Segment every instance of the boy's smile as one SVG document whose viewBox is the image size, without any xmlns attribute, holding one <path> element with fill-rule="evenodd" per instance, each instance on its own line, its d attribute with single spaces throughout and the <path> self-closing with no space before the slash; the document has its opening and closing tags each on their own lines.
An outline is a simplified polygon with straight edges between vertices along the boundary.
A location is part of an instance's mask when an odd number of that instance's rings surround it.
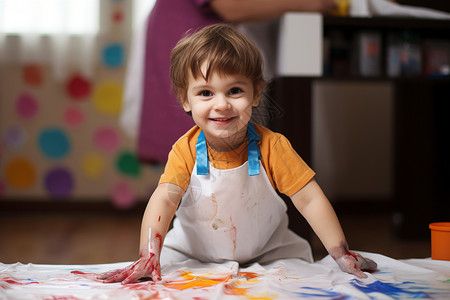
<svg viewBox="0 0 450 300">
<path fill-rule="evenodd" d="M 220 74 L 217 72 L 212 72 L 207 81 L 201 76 L 194 78 L 190 72 L 188 84 L 187 97 L 183 102 L 183 107 L 187 112 L 191 112 L 195 123 L 202 129 L 209 144 L 215 151 L 229 151 L 237 148 L 243 143 L 246 137 L 247 125 L 250 119 L 252 112 L 252 107 L 258 105 L 260 100 L 259 95 L 255 95 L 252 81 L 243 75 L 237 75 Z M 205 61 L 201 67 L 202 74 L 206 74 L 207 63 Z"/>
</svg>

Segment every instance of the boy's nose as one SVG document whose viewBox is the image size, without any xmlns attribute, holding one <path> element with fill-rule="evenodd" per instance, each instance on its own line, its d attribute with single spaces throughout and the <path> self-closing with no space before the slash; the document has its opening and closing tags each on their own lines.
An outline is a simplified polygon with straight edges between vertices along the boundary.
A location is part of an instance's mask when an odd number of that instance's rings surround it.
<svg viewBox="0 0 450 300">
<path fill-rule="evenodd" d="M 214 107 L 217 110 L 224 110 L 229 109 L 231 105 L 228 100 L 226 96 L 224 95 L 217 95 Z"/>
</svg>

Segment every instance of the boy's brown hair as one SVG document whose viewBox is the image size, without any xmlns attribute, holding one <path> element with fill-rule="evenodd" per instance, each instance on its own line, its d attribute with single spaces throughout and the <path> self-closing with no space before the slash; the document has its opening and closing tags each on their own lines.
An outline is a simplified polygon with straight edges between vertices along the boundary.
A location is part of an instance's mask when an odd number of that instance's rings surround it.
<svg viewBox="0 0 450 300">
<path fill-rule="evenodd" d="M 217 24 L 207 26 L 192 34 L 186 36 L 179 41 L 172 51 L 171 56 L 171 64 L 170 73 L 173 86 L 173 90 L 181 104 L 187 100 L 188 80 L 190 71 L 194 77 L 203 76 L 206 81 L 213 72 L 217 72 L 222 75 L 240 74 L 248 78 L 253 82 L 255 95 L 261 95 L 265 83 L 263 75 L 263 60 L 260 52 L 254 43 L 247 38 L 232 25 L 224 24 Z M 205 60 L 209 63 L 206 74 L 202 73 L 200 67 Z"/>
</svg>

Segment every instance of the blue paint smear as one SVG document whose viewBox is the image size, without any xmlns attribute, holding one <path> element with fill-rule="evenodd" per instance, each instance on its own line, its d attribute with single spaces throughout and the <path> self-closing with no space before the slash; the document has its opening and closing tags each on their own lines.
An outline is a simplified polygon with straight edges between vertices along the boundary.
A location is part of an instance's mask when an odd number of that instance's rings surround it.
<svg viewBox="0 0 450 300">
<path fill-rule="evenodd" d="M 298 296 L 305 297 L 315 297 L 325 299 L 335 300 L 339 300 L 352 299 L 349 296 L 329 290 L 325 290 L 317 288 L 307 287 L 302 287 L 301 289 L 305 290 L 309 290 L 313 291 L 311 293 L 303 292 L 295 292 L 294 294 Z"/>
<path fill-rule="evenodd" d="M 372 293 L 376 293 L 386 295 L 393 299 L 427 299 L 432 298 L 430 295 L 422 291 L 412 291 L 402 287 L 416 283 L 412 282 L 404 282 L 399 284 L 380 282 L 382 281 L 376 281 L 370 284 L 365 284 L 358 280 L 351 280 L 349 283 L 372 299 L 377 298 L 369 296 Z M 324 299 L 342 300 L 347 299 L 352 299 L 352 296 L 333 291 L 310 287 L 301 287 L 302 292 L 294 292 L 295 296 L 302 297 Z"/>
<path fill-rule="evenodd" d="M 410 299 L 429 298 L 429 295 L 423 292 L 418 292 L 410 291 L 400 288 L 399 285 L 407 284 L 411 284 L 413 282 L 405 282 L 401 284 L 394 284 L 377 281 L 367 285 L 364 285 L 361 281 L 353 280 L 349 282 L 353 286 L 366 294 L 374 293 L 375 292 L 384 294 L 389 296 L 395 299 L 402 299 L 406 298 Z"/>
</svg>

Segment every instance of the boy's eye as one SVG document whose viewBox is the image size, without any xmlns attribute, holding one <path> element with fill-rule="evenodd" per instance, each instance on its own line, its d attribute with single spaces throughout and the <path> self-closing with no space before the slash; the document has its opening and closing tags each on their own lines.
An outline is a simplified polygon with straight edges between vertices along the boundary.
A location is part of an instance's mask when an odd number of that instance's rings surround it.
<svg viewBox="0 0 450 300">
<path fill-rule="evenodd" d="M 233 88 L 231 88 L 229 92 L 231 94 L 237 94 L 243 92 L 241 88 L 235 87 Z"/>
<path fill-rule="evenodd" d="M 212 94 L 210 91 L 206 90 L 202 91 L 199 93 L 199 94 L 204 97 L 210 97 Z"/>
</svg>

